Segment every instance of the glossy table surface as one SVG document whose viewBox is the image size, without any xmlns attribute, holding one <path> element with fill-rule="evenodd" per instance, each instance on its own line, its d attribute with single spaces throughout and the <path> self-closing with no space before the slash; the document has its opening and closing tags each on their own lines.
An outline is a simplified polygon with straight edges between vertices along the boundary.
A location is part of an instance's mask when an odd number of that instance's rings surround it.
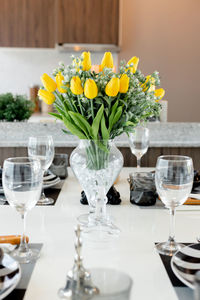
<svg viewBox="0 0 200 300">
<path fill-rule="evenodd" d="M 159 256 L 154 249 L 154 242 L 165 241 L 168 237 L 169 218 L 167 209 L 153 207 L 143 208 L 133 205 L 129 201 L 130 194 L 127 180 L 129 173 L 134 171 L 134 168 L 123 168 L 120 174 L 119 180 L 116 186 L 121 195 L 122 204 L 118 206 L 106 206 L 110 213 L 114 218 L 116 223 L 121 230 L 120 237 L 110 243 L 97 243 L 95 244 L 84 241 L 83 253 L 84 264 L 86 268 L 106 267 L 118 269 L 127 272 L 132 278 L 134 282 L 132 290 L 131 299 L 173 300 L 178 299 L 175 291 L 170 281 Z M 67 273 L 73 264 L 74 248 L 74 228 L 77 216 L 88 211 L 88 206 L 84 206 L 80 204 L 80 197 L 81 187 L 69 168 L 69 176 L 64 183 L 63 187 L 55 206 L 44 207 L 36 206 L 27 216 L 27 232 L 31 242 L 35 243 L 42 242 L 43 246 L 40 259 L 37 261 L 24 300 L 53 300 L 58 299 L 57 293 L 58 289 L 64 285 Z M 196 238 L 200 233 L 200 207 L 190 210 L 186 209 L 177 211 L 176 218 L 176 235 L 177 241 L 186 242 L 196 242 Z M 9 206 L 0 206 L 0 235 L 13 234 L 20 234 L 22 227 L 20 217 L 16 211 Z"/>
</svg>

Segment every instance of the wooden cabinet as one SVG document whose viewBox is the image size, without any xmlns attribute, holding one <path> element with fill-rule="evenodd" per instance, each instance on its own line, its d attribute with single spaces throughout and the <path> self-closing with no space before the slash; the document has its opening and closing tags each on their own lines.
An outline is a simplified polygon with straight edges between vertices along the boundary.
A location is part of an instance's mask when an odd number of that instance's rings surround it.
<svg viewBox="0 0 200 300">
<path fill-rule="evenodd" d="M 0 0 L 0 47 L 54 47 L 55 43 L 55 0 Z"/>
<path fill-rule="evenodd" d="M 54 48 L 55 44 L 72 43 L 101 44 L 111 44 L 118 45 L 119 2 L 119 0 L 0 0 L 0 47 L 35 47 Z"/>
<path fill-rule="evenodd" d="M 118 37 L 119 15 L 119 0 L 56 0 L 56 22 L 57 26 L 56 31 L 56 40 L 58 44 L 67 43 L 77 43 L 100 44 L 118 44 Z"/>
</svg>

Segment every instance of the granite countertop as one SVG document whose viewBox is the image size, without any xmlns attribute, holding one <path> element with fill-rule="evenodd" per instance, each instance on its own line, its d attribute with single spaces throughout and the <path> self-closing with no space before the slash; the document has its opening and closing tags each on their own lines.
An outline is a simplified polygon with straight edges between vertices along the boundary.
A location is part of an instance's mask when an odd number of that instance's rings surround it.
<svg viewBox="0 0 200 300">
<path fill-rule="evenodd" d="M 0 147 L 26 147 L 30 136 L 41 135 L 52 135 L 55 143 L 55 146 L 60 147 L 73 147 L 77 146 L 78 142 L 78 138 L 72 135 L 67 135 L 61 130 L 65 128 L 62 123 L 51 122 L 43 123 L 15 122 L 0 122 Z M 150 147 L 200 147 L 200 123 L 167 123 L 153 122 L 148 124 L 150 131 Z M 115 139 L 117 147 L 129 147 L 128 139 L 126 135 L 122 135 Z"/>
</svg>

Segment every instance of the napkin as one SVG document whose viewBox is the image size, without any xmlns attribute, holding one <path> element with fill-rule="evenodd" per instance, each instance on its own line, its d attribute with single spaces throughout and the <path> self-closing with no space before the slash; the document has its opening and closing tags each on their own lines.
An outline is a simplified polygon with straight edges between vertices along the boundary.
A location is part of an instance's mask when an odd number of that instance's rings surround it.
<svg viewBox="0 0 200 300">
<path fill-rule="evenodd" d="M 200 205 L 200 200 L 199 199 L 189 198 L 188 198 L 184 204 L 185 205 Z"/>
<path fill-rule="evenodd" d="M 0 236 L 0 246 L 3 242 L 4 244 L 6 243 L 15 245 L 20 244 L 21 236 L 22 235 L 8 235 L 4 236 Z M 29 239 L 26 235 L 26 241 L 28 244 L 29 240 Z"/>
</svg>

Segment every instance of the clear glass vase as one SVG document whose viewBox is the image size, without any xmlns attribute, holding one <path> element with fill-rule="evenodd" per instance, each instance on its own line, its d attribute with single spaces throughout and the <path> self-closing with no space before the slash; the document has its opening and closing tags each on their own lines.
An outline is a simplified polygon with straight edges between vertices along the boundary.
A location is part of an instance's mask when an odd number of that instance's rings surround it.
<svg viewBox="0 0 200 300">
<path fill-rule="evenodd" d="M 89 205 L 89 214 L 85 215 L 81 215 L 78 219 L 83 226 L 83 231 L 91 236 L 92 232 L 94 237 L 98 239 L 106 237 L 108 235 L 118 235 L 120 231 L 113 223 L 106 210 L 107 199 L 106 195 L 112 185 L 118 176 L 123 166 L 123 157 L 120 151 L 116 147 L 112 140 L 107 141 L 93 140 L 80 140 L 78 147 L 73 151 L 70 157 L 70 164 L 74 173 L 86 194 Z"/>
</svg>

